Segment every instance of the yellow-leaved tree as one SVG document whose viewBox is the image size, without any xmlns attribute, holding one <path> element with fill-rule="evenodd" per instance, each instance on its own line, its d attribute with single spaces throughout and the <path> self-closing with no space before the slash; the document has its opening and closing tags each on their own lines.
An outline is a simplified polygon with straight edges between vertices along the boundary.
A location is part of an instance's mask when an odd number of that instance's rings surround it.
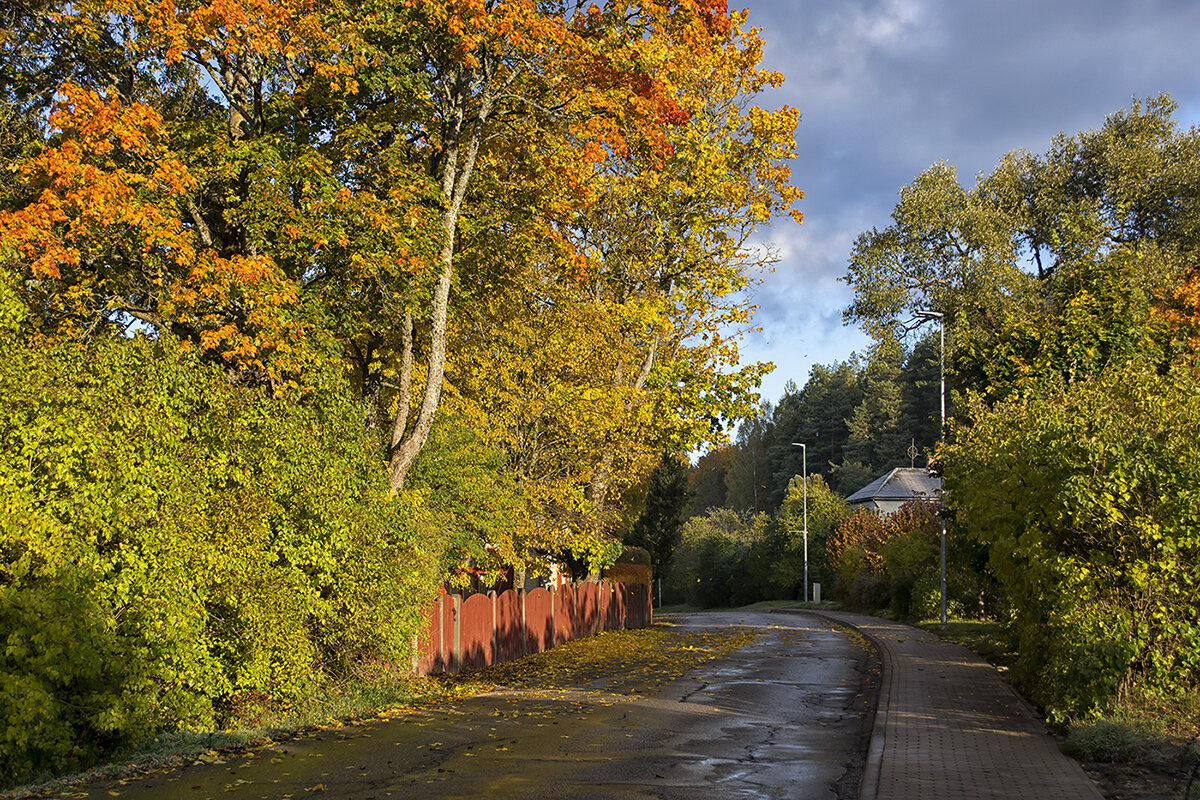
<svg viewBox="0 0 1200 800">
<path fill-rule="evenodd" d="M 670 98 L 670 127 L 662 147 L 637 152 L 599 148 L 586 135 L 597 122 L 589 117 L 577 133 L 565 118 L 572 158 L 542 159 L 572 179 L 542 206 L 542 215 L 514 213 L 535 196 L 515 175 L 528 164 L 508 146 L 486 150 L 490 192 L 508 199 L 504 214 L 481 221 L 463 254 L 479 282 L 463 287 L 465 302 L 449 373 L 456 395 L 503 445 L 524 489 L 540 532 L 534 539 L 551 552 L 570 550 L 602 560 L 614 547 L 613 535 L 640 511 L 627 495 L 643 481 L 664 450 L 680 453 L 721 437 L 721 422 L 751 411 L 759 378 L 769 365 L 740 365 L 737 344 L 754 311 L 741 292 L 773 254 L 747 246 L 752 231 L 775 215 L 789 211 L 802 194 L 789 183 L 795 110 L 764 110 L 751 105 L 754 96 L 783 78 L 758 68 L 762 43 L 741 12 L 712 17 L 654 19 L 659 36 L 646 39 L 642 59 L 655 66 L 642 91 Z M 486 265 L 500 263 L 509 271 L 500 274 Z"/>
</svg>

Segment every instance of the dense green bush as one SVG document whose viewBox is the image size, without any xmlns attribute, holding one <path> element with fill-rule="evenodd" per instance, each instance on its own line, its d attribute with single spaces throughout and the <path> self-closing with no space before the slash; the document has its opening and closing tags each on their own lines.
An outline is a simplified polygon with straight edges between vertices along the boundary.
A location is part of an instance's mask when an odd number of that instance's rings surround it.
<svg viewBox="0 0 1200 800">
<path fill-rule="evenodd" d="M 443 561 L 438 539 L 414 534 L 417 510 L 390 496 L 377 449 L 363 430 L 362 412 L 336 375 L 317 376 L 311 395 L 274 400 L 258 389 L 230 386 L 221 373 L 167 340 L 121 339 L 35 349 L 0 335 L 0 636 L 4 637 L 0 658 L 0 776 L 5 781 L 33 772 L 77 767 L 157 730 L 208 728 L 226 722 L 248 695 L 283 702 L 368 660 L 402 660 Z"/>
<path fill-rule="evenodd" d="M 1034 698 L 1059 718 L 1095 714 L 1115 695 L 1131 690 L 1162 692 L 1195 688 L 1200 680 L 1200 501 L 1200 392 L 1191 374 L 1161 376 L 1151 369 L 1123 365 L 1108 375 L 989 407 L 977 402 L 970 407 L 971 425 L 961 430 L 946 459 L 945 477 L 957 521 L 989 549 L 991 568 L 1011 606 L 1008 629 L 1020 654 L 1015 672 Z"/>
<path fill-rule="evenodd" d="M 783 503 L 769 530 L 770 535 L 771 565 L 769 575 L 770 594 L 776 599 L 802 599 L 804 595 L 804 484 L 801 476 L 795 476 L 789 483 Z M 828 486 L 821 475 L 811 475 L 807 482 L 807 514 L 809 583 L 821 583 L 827 594 L 831 592 L 833 576 L 828 567 L 826 552 L 828 538 L 834 528 L 849 512 L 845 501 Z"/>
<path fill-rule="evenodd" d="M 664 581 L 665 600 L 668 604 L 683 603 L 705 607 L 741 605 L 763 599 L 769 595 L 768 576 L 770 565 L 768 515 L 743 516 L 729 509 L 713 509 L 705 516 L 692 518 L 684 526 L 682 534 Z"/>
<path fill-rule="evenodd" d="M 791 480 L 783 505 L 777 515 L 741 514 L 729 509 L 711 509 L 707 515 L 693 518 L 685 524 L 664 583 L 668 601 L 708 607 L 745 605 L 763 600 L 803 598 L 804 558 L 803 485 L 800 477 Z M 828 580 L 829 573 L 825 565 L 825 542 L 833 526 L 847 513 L 844 501 L 829 489 L 819 475 L 808 479 L 809 582 Z"/>
</svg>

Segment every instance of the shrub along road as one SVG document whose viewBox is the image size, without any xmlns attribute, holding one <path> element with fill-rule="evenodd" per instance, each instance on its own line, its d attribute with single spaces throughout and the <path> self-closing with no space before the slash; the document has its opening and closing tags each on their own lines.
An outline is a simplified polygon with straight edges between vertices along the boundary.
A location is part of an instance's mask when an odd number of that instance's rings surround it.
<svg viewBox="0 0 1200 800">
<path fill-rule="evenodd" d="M 213 755 L 176 770 L 122 781 L 73 786 L 62 794 L 69 797 L 186 798 L 435 798 L 502 797 L 508 800 L 586 796 L 590 798 L 857 798 L 880 669 L 874 649 L 856 634 L 819 618 L 743 611 L 667 617 L 653 630 L 615 633 L 493 670 L 490 679 L 508 684 L 469 698 L 306 735 L 284 744 L 234 756 Z"/>
</svg>

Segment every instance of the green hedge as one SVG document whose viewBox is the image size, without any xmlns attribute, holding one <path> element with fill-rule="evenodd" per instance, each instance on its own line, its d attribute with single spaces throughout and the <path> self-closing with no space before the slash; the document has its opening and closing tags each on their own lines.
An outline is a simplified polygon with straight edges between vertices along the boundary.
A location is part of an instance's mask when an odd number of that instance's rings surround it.
<svg viewBox="0 0 1200 800">
<path fill-rule="evenodd" d="M 1163 376 L 1131 365 L 1100 379 L 1078 383 L 988 408 L 976 401 L 969 406 L 973 424 L 960 431 L 944 462 L 951 506 L 961 527 L 990 550 L 990 566 L 1010 607 L 1007 625 L 1020 657 L 1015 672 L 1035 698 L 1057 718 L 1093 715 L 1122 691 L 1171 692 L 1200 686 L 1200 440 L 1200 392 L 1191 373 Z"/>
<path fill-rule="evenodd" d="M 420 608 L 438 579 L 443 556 L 436 541 L 416 536 L 408 509 L 389 494 L 377 446 L 363 430 L 363 413 L 337 375 L 320 376 L 312 393 L 280 401 L 258 389 L 231 387 L 220 372 L 170 343 L 137 338 L 33 349 L 6 335 L 0 341 L 0 675 L 0 777 L 6 783 L 32 773 L 77 768 L 149 734 L 171 729 L 204 729 L 225 723 L 246 696 L 281 702 L 365 662 L 406 659 L 409 638 L 420 623 Z"/>
</svg>

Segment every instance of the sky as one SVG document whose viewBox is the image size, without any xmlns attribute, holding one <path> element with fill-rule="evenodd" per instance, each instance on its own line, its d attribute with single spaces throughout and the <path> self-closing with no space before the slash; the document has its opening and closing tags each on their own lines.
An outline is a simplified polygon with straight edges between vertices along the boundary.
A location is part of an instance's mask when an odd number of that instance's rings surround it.
<svg viewBox="0 0 1200 800">
<path fill-rule="evenodd" d="M 792 182 L 804 191 L 802 226 L 783 220 L 760 232 L 761 240 L 777 249 L 780 260 L 754 293 L 761 333 L 749 334 L 743 343 L 743 361 L 774 361 L 777 369 L 762 382 L 762 399 L 777 403 L 789 380 L 803 387 L 812 365 L 844 360 L 870 343 L 860 330 L 843 326 L 842 313 L 852 295 L 841 281 L 855 237 L 873 228 L 886 229 L 900 189 L 939 159 L 955 167 L 964 186 L 994 169 L 1004 154 L 1019 149 L 1044 154 L 1055 135 L 1099 128 L 1110 114 L 1130 107 L 1132 100 L 1168 93 L 1181 105 L 1175 117 L 1183 128 L 1200 123 L 1200 3 L 1190 0 L 756 0 L 731 0 L 730 7 L 745 7 L 766 44 L 763 66 L 784 73 L 785 85 L 758 98 L 763 107 L 794 106 L 800 113 Z"/>
</svg>

